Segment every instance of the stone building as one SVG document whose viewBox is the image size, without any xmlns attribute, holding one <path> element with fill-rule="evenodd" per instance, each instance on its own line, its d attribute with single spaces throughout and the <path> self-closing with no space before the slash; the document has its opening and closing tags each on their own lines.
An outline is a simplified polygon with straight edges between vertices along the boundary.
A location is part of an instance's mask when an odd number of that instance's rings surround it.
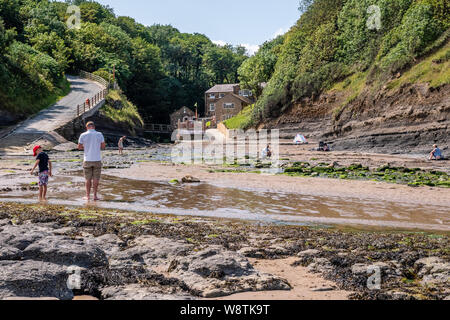
<svg viewBox="0 0 450 320">
<path fill-rule="evenodd" d="M 254 103 L 254 101 L 251 91 L 247 90 L 241 90 L 239 84 L 224 84 L 220 85 L 217 85 L 205 92 L 205 116 L 208 118 L 215 118 L 218 123 L 226 120 L 237 115 L 245 107 Z"/>
<path fill-rule="evenodd" d="M 196 115 L 192 110 L 186 107 L 181 108 L 170 115 L 170 122 L 173 129 L 177 129 L 179 121 L 182 122 L 192 121 L 195 119 Z"/>
</svg>

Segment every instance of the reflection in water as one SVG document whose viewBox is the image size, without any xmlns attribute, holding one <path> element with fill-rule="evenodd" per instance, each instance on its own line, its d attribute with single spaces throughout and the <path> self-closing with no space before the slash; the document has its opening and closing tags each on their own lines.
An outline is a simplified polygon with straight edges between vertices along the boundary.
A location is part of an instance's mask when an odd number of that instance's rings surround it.
<svg viewBox="0 0 450 320">
<path fill-rule="evenodd" d="M 206 184 L 182 185 L 173 185 L 166 183 L 159 183 L 126 179 L 106 176 L 102 182 L 101 187 L 102 202 L 95 204 L 99 207 L 141 211 L 166 214 L 206 216 L 255 220 L 266 222 L 274 222 L 335 224 L 362 225 L 410 229 L 437 230 L 450 231 L 450 214 L 447 207 L 414 205 L 390 202 L 330 197 L 305 196 L 300 194 L 245 191 L 229 188 L 222 188 Z M 49 203 L 75 205 L 79 205 L 83 196 L 83 179 L 79 176 L 61 176 L 55 178 L 50 185 L 49 196 Z M 36 196 L 35 192 L 25 191 L 17 191 L 0 196 L 4 199 L 31 199 Z"/>
</svg>

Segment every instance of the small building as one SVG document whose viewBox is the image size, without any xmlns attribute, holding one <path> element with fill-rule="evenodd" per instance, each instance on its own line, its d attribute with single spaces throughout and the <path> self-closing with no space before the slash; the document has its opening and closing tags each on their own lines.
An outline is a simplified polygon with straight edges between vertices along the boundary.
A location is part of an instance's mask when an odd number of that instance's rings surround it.
<svg viewBox="0 0 450 320">
<path fill-rule="evenodd" d="M 239 84 L 220 84 L 222 85 L 217 85 L 205 92 L 205 116 L 209 118 L 215 118 L 218 123 L 226 120 L 237 115 L 240 112 L 247 106 L 252 104 L 255 102 L 251 91 L 247 90 L 241 90 Z"/>
<path fill-rule="evenodd" d="M 170 115 L 170 119 L 171 125 L 174 130 L 178 128 L 178 123 L 180 122 L 184 123 L 190 121 L 194 121 L 196 116 L 194 112 L 190 109 L 186 107 L 181 108 Z"/>
</svg>

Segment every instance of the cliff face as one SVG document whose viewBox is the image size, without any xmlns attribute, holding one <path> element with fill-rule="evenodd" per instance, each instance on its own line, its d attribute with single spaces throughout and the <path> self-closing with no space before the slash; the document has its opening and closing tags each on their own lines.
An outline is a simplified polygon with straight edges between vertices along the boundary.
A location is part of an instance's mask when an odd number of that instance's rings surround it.
<svg viewBox="0 0 450 320">
<path fill-rule="evenodd" d="M 341 110 L 338 110 L 347 97 L 343 92 L 329 92 L 314 99 L 304 99 L 294 105 L 277 119 L 273 119 L 266 124 L 266 128 L 279 128 L 283 137 L 290 137 L 299 132 L 316 139 L 331 141 L 335 150 L 352 149 L 359 149 L 379 152 L 402 153 L 406 152 L 417 153 L 428 152 L 432 144 L 437 143 L 445 149 L 450 147 L 450 84 L 434 88 L 426 84 L 405 84 L 393 92 L 387 89 L 382 90 L 374 94 L 367 90 Z"/>
</svg>

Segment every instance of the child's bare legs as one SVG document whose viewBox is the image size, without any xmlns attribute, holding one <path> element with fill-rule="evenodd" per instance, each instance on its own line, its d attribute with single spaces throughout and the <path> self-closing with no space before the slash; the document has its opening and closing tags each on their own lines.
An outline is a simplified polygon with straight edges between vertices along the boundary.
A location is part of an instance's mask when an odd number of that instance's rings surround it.
<svg viewBox="0 0 450 320">
<path fill-rule="evenodd" d="M 41 185 L 43 186 L 39 186 L 39 201 L 46 201 L 47 199 L 46 200 L 47 190 L 47 185 Z"/>
<path fill-rule="evenodd" d="M 47 199 L 47 185 L 44 185 L 43 188 L 43 195 L 42 200 L 46 201 Z"/>
</svg>

